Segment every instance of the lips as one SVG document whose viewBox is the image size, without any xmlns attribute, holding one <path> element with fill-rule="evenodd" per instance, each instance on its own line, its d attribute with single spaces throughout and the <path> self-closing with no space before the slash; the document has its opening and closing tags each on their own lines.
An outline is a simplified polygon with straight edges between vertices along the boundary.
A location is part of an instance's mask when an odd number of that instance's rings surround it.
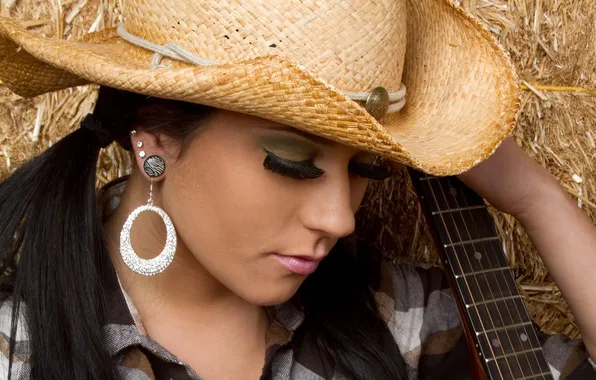
<svg viewBox="0 0 596 380">
<path fill-rule="evenodd" d="M 295 256 L 285 256 L 277 254 L 274 254 L 274 257 L 287 269 L 291 272 L 302 275 L 309 275 L 313 273 L 317 268 L 320 262 L 320 260 L 311 259 L 303 257 Z"/>
</svg>

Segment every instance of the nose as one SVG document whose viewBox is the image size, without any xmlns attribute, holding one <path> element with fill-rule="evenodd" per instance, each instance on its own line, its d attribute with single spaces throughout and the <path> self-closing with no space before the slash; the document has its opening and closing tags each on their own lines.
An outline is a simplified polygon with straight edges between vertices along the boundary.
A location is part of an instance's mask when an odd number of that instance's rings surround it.
<svg viewBox="0 0 596 380">
<path fill-rule="evenodd" d="M 349 178 L 327 178 L 323 183 L 319 183 L 312 192 L 305 194 L 307 200 L 302 210 L 302 223 L 308 229 L 322 233 L 328 237 L 334 239 L 338 239 L 346 236 L 352 233 L 355 228 L 355 219 L 352 198 L 352 191 Z"/>
</svg>

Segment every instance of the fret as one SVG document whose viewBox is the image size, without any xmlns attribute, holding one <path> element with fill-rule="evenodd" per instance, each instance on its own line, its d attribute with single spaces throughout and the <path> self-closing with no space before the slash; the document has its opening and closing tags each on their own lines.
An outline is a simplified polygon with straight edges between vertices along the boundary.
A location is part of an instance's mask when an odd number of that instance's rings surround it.
<svg viewBox="0 0 596 380">
<path fill-rule="evenodd" d="M 456 243 L 475 240 L 491 238 L 499 238 L 495 230 L 486 226 L 493 221 L 485 208 L 471 208 L 466 211 L 461 211 L 454 212 L 444 211 L 431 217 L 437 229 L 440 240 L 446 243 Z"/>
<path fill-rule="evenodd" d="M 485 332 L 481 332 L 477 333 L 478 343 L 482 351 L 485 352 L 485 360 L 493 360 L 512 355 L 539 349 L 542 348 L 533 327 L 522 326 L 506 328 L 497 331 Z"/>
<path fill-rule="evenodd" d="M 504 328 L 514 325 L 526 324 L 531 322 L 526 310 L 523 298 L 519 297 L 503 300 L 495 300 L 489 305 L 481 304 L 477 304 L 467 309 L 472 329 L 477 332 L 484 330 Z M 510 315 L 510 321 L 505 321 L 499 317 L 502 315 Z M 493 321 L 492 326 L 486 326 L 488 321 Z"/>
<path fill-rule="evenodd" d="M 482 301 L 475 302 L 470 304 L 465 304 L 466 307 L 469 308 L 479 305 L 485 305 L 499 301 L 503 301 L 511 299 L 522 298 L 522 296 L 520 295 L 513 295 L 515 296 L 503 297 L 494 299 L 490 299 Z"/>
<path fill-rule="evenodd" d="M 461 288 L 464 304 L 475 304 L 481 302 L 486 302 L 492 299 L 498 299 L 507 298 L 512 296 L 519 295 L 519 291 L 515 282 L 511 276 L 508 268 L 491 271 L 487 273 L 473 274 L 469 274 L 465 276 L 461 276 L 456 279 L 457 285 Z"/>
<path fill-rule="evenodd" d="M 541 380 L 554 379 L 549 371 L 541 373 L 531 375 L 518 378 L 514 379 L 515 380 L 530 380 L 539 379 Z"/>
<path fill-rule="evenodd" d="M 512 354 L 505 354 L 489 359 L 485 359 L 488 361 L 493 360 L 497 360 L 505 358 L 512 358 L 518 356 L 522 356 L 525 354 L 531 354 L 541 349 L 542 348 L 534 348 L 526 350 L 510 353 Z"/>
<path fill-rule="evenodd" d="M 545 359 L 533 324 L 528 314 L 524 300 L 520 294 L 517 283 L 511 271 L 493 220 L 483 199 L 466 186 L 456 177 L 436 177 L 409 170 L 438 243 L 442 258 L 453 277 L 453 283 L 457 296 L 465 306 L 462 312 L 471 331 L 476 334 L 472 336 L 490 379 L 520 380 L 525 379 L 553 379 Z"/>
<path fill-rule="evenodd" d="M 533 350 L 533 351 L 510 355 L 506 357 L 502 357 L 495 360 L 486 361 L 489 375 L 495 379 L 503 379 L 512 380 L 517 379 L 536 378 L 536 376 L 544 376 L 544 379 L 554 380 L 551 374 L 549 373 L 550 369 L 538 350 Z M 545 363 L 540 366 L 539 362 Z M 546 369 L 541 368 L 546 365 Z"/>
<path fill-rule="evenodd" d="M 477 241 L 469 245 L 458 245 L 450 247 L 445 252 L 450 262 L 453 273 L 457 276 L 469 273 L 479 272 L 490 269 L 510 267 L 503 253 L 500 240 L 494 239 L 489 240 Z"/>
<path fill-rule="evenodd" d="M 458 208 L 450 209 L 435 211 L 430 214 L 435 215 L 436 215 L 453 212 L 461 212 L 471 210 L 482 209 L 486 209 L 488 208 L 484 205 L 478 205 L 474 206 L 460 207 Z"/>
<path fill-rule="evenodd" d="M 455 275 L 456 279 L 465 277 L 467 276 L 485 274 L 507 270 L 508 272 L 509 268 L 507 267 L 500 267 L 498 268 L 492 268 L 475 272 L 463 273 L 465 274 L 459 275 Z"/>
<path fill-rule="evenodd" d="M 481 238 L 469 240 L 454 242 L 453 242 L 449 244 L 444 244 L 444 247 L 447 248 L 464 245 L 468 245 L 476 243 L 479 243 L 487 241 L 500 241 L 499 237 L 489 237 L 485 238 Z"/>
<path fill-rule="evenodd" d="M 462 207 L 485 205 L 484 200 L 466 187 L 461 185 L 459 180 L 440 178 L 435 177 L 425 181 L 420 182 L 425 195 L 429 197 L 430 212 L 452 209 L 456 209 Z"/>
<path fill-rule="evenodd" d="M 476 332 L 478 346 L 487 362 L 494 361 L 506 365 L 504 366 L 518 364 L 524 376 L 547 372 L 550 370 L 546 361 L 542 355 L 542 347 L 533 326 L 531 322 L 519 324 L 491 330 Z M 508 311 L 512 314 L 519 311 L 514 309 Z"/>
<path fill-rule="evenodd" d="M 460 180 L 455 177 L 447 177 L 443 180 L 436 181 L 440 184 L 444 194 L 447 199 L 450 206 L 455 205 L 465 206 L 480 205 L 486 206 L 484 199 L 479 196 L 473 191 L 466 186 Z"/>
<path fill-rule="evenodd" d="M 533 329 L 529 331 L 533 331 L 534 327 L 532 323 L 530 322 L 525 322 L 523 323 L 516 324 L 512 325 L 509 325 L 505 327 L 498 327 L 490 329 L 485 329 L 485 330 L 481 332 L 477 332 L 477 334 L 495 332 L 501 331 L 512 328 L 523 327 L 527 329 Z M 512 312 L 516 312 L 515 310 Z"/>
</svg>

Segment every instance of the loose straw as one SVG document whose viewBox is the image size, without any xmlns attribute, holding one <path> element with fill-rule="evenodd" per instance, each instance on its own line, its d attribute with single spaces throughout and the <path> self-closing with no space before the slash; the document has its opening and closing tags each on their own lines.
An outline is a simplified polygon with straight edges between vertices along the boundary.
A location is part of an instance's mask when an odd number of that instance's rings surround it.
<svg viewBox="0 0 596 380">
<path fill-rule="evenodd" d="M 543 85 L 531 85 L 524 81 L 524 83 L 521 87 L 522 90 L 527 90 L 532 91 L 536 90 L 541 91 L 549 91 L 570 92 L 596 93 L 596 88 L 590 88 L 578 86 L 565 86 Z"/>
</svg>

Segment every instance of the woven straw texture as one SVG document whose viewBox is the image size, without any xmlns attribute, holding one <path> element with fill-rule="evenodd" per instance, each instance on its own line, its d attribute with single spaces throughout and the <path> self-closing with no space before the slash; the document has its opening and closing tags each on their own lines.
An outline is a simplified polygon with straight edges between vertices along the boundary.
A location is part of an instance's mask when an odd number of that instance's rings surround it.
<svg viewBox="0 0 596 380">
<path fill-rule="evenodd" d="M 509 59 L 490 34 L 469 16 L 447 0 L 398 0 L 333 2 L 276 0 L 263 7 L 260 1 L 191 2 L 184 0 L 128 0 L 123 8 L 123 19 L 129 32 L 157 44 L 176 43 L 200 57 L 216 61 L 222 65 L 198 67 L 165 59 L 159 69 L 148 69 L 152 53 L 123 41 L 111 28 L 76 42 L 43 38 L 29 32 L 12 19 L 2 19 L 0 26 L 0 78 L 15 94 L 30 96 L 90 82 L 161 97 L 200 103 L 271 119 L 439 175 L 460 173 L 490 155 L 514 127 L 519 105 L 519 85 Z M 378 85 L 397 92 L 403 81 L 408 91 L 406 107 L 399 114 L 390 114 L 378 122 L 342 92 L 368 92 Z"/>
</svg>

